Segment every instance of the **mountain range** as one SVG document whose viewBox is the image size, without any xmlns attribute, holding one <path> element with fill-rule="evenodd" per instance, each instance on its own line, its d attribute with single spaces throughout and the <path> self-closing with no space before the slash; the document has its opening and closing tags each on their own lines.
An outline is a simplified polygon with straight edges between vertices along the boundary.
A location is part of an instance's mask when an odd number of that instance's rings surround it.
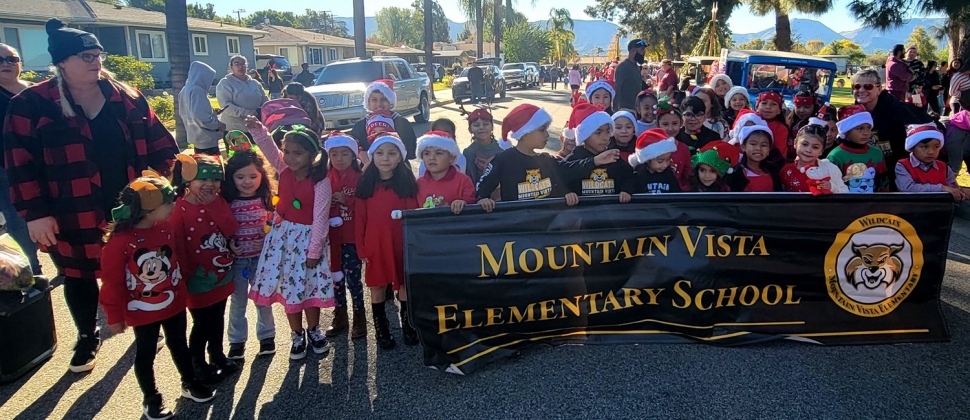
<svg viewBox="0 0 970 420">
<path fill-rule="evenodd" d="M 942 26 L 944 18 L 913 18 L 900 27 L 886 31 L 881 31 L 870 28 L 860 28 L 855 30 L 838 32 L 818 21 L 809 19 L 791 19 L 792 34 L 801 42 L 817 39 L 821 40 L 826 44 L 839 39 L 848 39 L 858 44 L 867 52 L 873 52 L 877 50 L 888 51 L 897 43 L 904 43 L 915 26 L 922 26 L 927 29 L 933 26 Z M 574 20 L 575 48 L 581 54 L 593 51 L 597 47 L 606 48 L 610 43 L 618 27 L 610 22 L 598 20 Z M 775 35 L 775 28 L 771 27 L 759 32 L 733 35 L 734 43 L 741 44 L 755 38 L 770 39 Z M 465 23 L 449 21 L 450 35 L 453 41 L 464 28 Z M 377 31 L 375 17 L 367 17 L 365 22 L 368 37 Z M 353 19 L 348 17 L 337 17 L 336 20 L 345 22 L 349 31 L 353 33 Z M 546 21 L 533 21 L 532 24 L 545 25 Z M 939 45 L 944 48 L 947 42 L 944 38 Z M 620 41 L 621 46 L 626 44 L 627 38 Z"/>
</svg>

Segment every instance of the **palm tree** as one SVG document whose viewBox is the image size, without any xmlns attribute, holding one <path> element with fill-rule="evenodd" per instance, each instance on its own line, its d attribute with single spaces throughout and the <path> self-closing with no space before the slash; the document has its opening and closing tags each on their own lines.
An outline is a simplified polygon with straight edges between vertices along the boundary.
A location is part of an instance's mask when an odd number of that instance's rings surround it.
<svg viewBox="0 0 970 420">
<path fill-rule="evenodd" d="M 475 20 L 477 50 L 480 57 L 484 55 L 483 51 L 484 35 L 484 19 L 483 0 L 459 0 L 458 6 L 465 14 L 466 18 Z"/>
<path fill-rule="evenodd" d="M 575 35 L 573 31 L 575 26 L 574 22 L 571 17 L 569 10 L 565 8 L 551 8 L 549 15 L 549 19 L 546 25 L 550 32 L 554 43 L 554 50 L 557 63 L 561 62 L 564 55 L 564 45 L 571 45 L 575 39 Z M 566 28 L 568 25 L 568 31 Z"/>
<path fill-rule="evenodd" d="M 493 10 L 493 38 L 495 55 L 496 59 L 501 57 L 501 46 L 502 24 L 503 9 L 501 0 L 493 0 L 494 9 Z"/>
<path fill-rule="evenodd" d="M 186 0 L 165 0 L 166 28 L 166 37 L 170 64 L 172 92 L 176 97 L 186 82 L 190 59 L 189 42 L 189 32 L 187 22 Z M 181 118 L 176 117 L 176 140 L 181 149 L 187 147 L 187 137 L 185 128 Z M 178 116 L 178 101 L 175 101 L 175 115 Z"/>
<path fill-rule="evenodd" d="M 789 16 L 790 13 L 796 11 L 811 14 L 821 14 L 831 10 L 834 5 L 832 0 L 750 0 L 750 7 L 753 14 L 760 16 L 765 16 L 772 13 L 775 15 L 776 25 L 775 46 L 778 51 L 791 51 L 792 46 L 791 27 Z"/>
</svg>

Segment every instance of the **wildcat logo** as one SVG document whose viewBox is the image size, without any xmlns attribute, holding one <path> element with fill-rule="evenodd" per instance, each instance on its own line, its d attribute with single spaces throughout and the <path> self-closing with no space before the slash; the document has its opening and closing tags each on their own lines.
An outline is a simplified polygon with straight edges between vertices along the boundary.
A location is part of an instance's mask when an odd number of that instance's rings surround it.
<svg viewBox="0 0 970 420">
<path fill-rule="evenodd" d="M 615 184 L 614 180 L 610 179 L 605 168 L 596 168 L 591 173 L 590 178 L 582 180 L 582 195 L 591 195 L 614 194 L 615 190 L 614 186 Z"/>
<path fill-rule="evenodd" d="M 846 311 L 865 317 L 877 317 L 889 314 L 913 292 L 919 280 L 923 263 L 923 245 L 914 228 L 905 220 L 890 214 L 872 214 L 857 219 L 838 235 L 826 255 L 824 271 L 827 291 L 832 300 Z"/>
<path fill-rule="evenodd" d="M 552 191 L 552 181 L 548 178 L 543 178 L 539 169 L 528 169 L 526 172 L 526 181 L 518 184 L 518 200 L 529 199 L 538 199 L 548 197 Z"/>
</svg>

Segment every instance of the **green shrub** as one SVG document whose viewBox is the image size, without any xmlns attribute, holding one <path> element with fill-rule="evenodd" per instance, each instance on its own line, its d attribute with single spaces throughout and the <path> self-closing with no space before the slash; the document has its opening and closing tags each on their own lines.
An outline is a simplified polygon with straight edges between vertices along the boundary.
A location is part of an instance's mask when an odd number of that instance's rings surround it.
<svg viewBox="0 0 970 420">
<path fill-rule="evenodd" d="M 134 56 L 108 55 L 103 64 L 104 68 L 114 74 L 116 79 L 126 83 L 140 90 L 154 89 L 155 85 L 155 81 L 151 75 L 152 65 L 138 60 Z"/>
<path fill-rule="evenodd" d="M 33 71 L 25 71 L 20 74 L 20 79 L 28 81 L 33 83 L 37 83 L 47 79 L 51 77 L 51 75 L 47 73 L 43 74 Z"/>
<path fill-rule="evenodd" d="M 148 103 L 153 111 L 166 128 L 174 129 L 175 125 L 174 96 L 173 98 L 167 91 L 160 96 L 156 96 L 147 98 Z"/>
</svg>

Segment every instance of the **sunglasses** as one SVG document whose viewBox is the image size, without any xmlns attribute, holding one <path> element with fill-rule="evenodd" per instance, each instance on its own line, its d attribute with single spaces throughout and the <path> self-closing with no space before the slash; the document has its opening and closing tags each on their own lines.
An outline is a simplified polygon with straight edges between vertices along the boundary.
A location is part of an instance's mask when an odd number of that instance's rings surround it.
<svg viewBox="0 0 970 420">
<path fill-rule="evenodd" d="M 858 90 L 863 89 L 868 91 L 873 89 L 873 88 L 878 85 L 870 84 L 856 84 L 852 86 L 853 90 Z"/>
<path fill-rule="evenodd" d="M 97 54 L 85 53 L 80 53 L 75 55 L 81 59 L 81 60 L 87 63 L 91 63 L 97 60 L 102 61 L 107 57 L 107 53 L 102 52 Z"/>
<path fill-rule="evenodd" d="M 13 65 L 17 64 L 21 62 L 21 58 L 16 56 L 10 56 L 6 57 L 0 56 L 0 64 L 1 64 L 5 62 Z"/>
</svg>

